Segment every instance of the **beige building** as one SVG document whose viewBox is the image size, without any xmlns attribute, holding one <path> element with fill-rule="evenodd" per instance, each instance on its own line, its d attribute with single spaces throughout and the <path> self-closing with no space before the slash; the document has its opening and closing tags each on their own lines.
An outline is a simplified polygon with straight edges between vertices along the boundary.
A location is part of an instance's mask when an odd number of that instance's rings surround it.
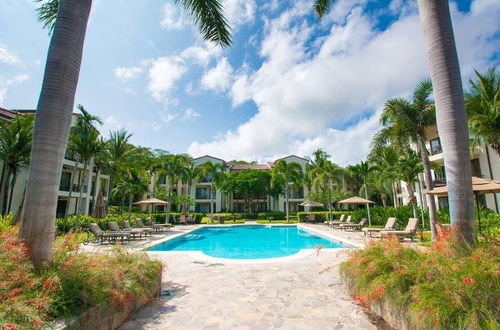
<svg viewBox="0 0 500 330">
<path fill-rule="evenodd" d="M 473 176 L 490 179 L 500 179 L 500 157 L 497 152 L 488 146 L 483 145 L 474 149 L 470 154 L 471 167 Z M 446 185 L 446 173 L 444 167 L 444 158 L 436 125 L 426 130 L 426 138 L 427 136 L 426 146 L 429 152 L 430 161 L 441 167 L 432 171 L 432 176 L 436 187 L 442 186 Z M 500 194 L 494 194 L 480 195 L 478 200 L 483 206 L 500 213 Z M 422 173 L 420 176 L 420 183 L 415 186 L 415 197 L 419 206 L 427 207 L 427 200 L 425 196 L 427 191 Z M 401 184 L 397 196 L 403 204 L 408 201 L 409 195 L 405 184 Z M 436 201 L 436 205 L 438 209 L 448 206 L 448 202 L 447 197 L 434 197 Z"/>
<path fill-rule="evenodd" d="M 80 162 L 78 156 L 67 152 L 64 159 L 58 195 L 57 212 L 57 217 L 63 217 L 69 202 L 68 214 L 76 214 L 77 200 L 79 196 L 79 184 L 80 178 L 83 174 L 83 170 L 84 164 Z M 83 188 L 82 201 L 86 215 L 92 212 L 94 201 L 94 194 L 100 190 L 103 190 L 105 202 L 109 194 L 109 175 L 100 174 L 97 178 L 97 173 L 94 167 L 93 159 L 91 159 L 88 168 L 92 175 L 87 175 L 86 180 L 83 184 Z M 15 214 L 19 208 L 24 195 L 28 174 L 28 168 L 22 168 L 19 172 L 13 194 L 11 212 Z M 35 115 L 35 110 L 9 110 L 0 108 L 0 120 L 9 121 L 13 119 L 17 114 L 26 115 Z M 74 113 L 73 120 L 73 125 L 75 117 L 79 115 Z M 0 159 L 0 167 L 3 168 L 3 163 Z M 72 190 L 72 194 L 71 199 L 69 198 L 70 190 Z"/>
</svg>

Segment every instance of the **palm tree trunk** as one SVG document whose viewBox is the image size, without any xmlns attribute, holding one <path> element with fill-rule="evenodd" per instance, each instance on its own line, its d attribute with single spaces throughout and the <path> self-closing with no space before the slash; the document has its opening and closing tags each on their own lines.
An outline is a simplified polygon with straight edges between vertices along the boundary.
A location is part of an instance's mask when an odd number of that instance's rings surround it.
<svg viewBox="0 0 500 330">
<path fill-rule="evenodd" d="M 431 173 L 431 167 L 427 150 L 425 146 L 425 143 L 422 137 L 418 137 L 418 143 L 422 160 L 424 171 L 424 180 L 427 191 L 434 189 Z M 437 233 L 435 225 L 437 221 L 437 215 L 434 196 L 426 194 L 428 208 L 430 221 L 431 235 L 433 241 L 437 239 Z M 419 182 L 420 185 L 420 179 Z"/>
<path fill-rule="evenodd" d="M 383 191 L 381 191 L 380 194 L 382 202 L 384 209 L 387 205 L 387 193 Z"/>
<path fill-rule="evenodd" d="M 370 209 L 369 204 L 366 204 L 367 213 L 369 225 L 370 228 L 371 226 L 371 220 Z M 365 191 L 365 199 L 369 200 L 368 199 L 368 195 L 367 190 L 366 178 L 364 183 Z"/>
<path fill-rule="evenodd" d="M 4 162 L 2 167 L 2 171 L 0 179 L 0 200 L 4 200 L 2 199 L 4 192 L 5 194 L 3 187 L 4 187 L 3 182 L 5 176 L 6 166 L 5 162 Z M 3 213 L 3 209 L 1 209 L 2 214 Z"/>
<path fill-rule="evenodd" d="M 128 219 L 130 220 L 132 208 L 133 198 L 134 200 L 134 196 L 135 195 L 131 194 L 129 196 L 129 202 L 128 215 Z"/>
<path fill-rule="evenodd" d="M 2 186 L 4 192 L 3 196 L 2 207 L 2 215 L 5 215 L 7 212 L 7 204 L 9 193 L 9 183 L 11 175 L 11 170 L 10 166 L 7 166 L 6 174 L 5 175 L 3 179 Z"/>
<path fill-rule="evenodd" d="M 393 206 L 396 207 L 398 206 L 397 195 L 397 183 L 393 182 L 392 183 L 393 202 Z"/>
<path fill-rule="evenodd" d="M 449 8 L 448 0 L 418 0 L 418 4 L 422 25 L 430 72 L 433 85 L 436 104 L 436 112 L 437 126 L 441 140 L 447 179 L 449 205 L 452 228 L 456 237 L 461 243 L 474 244 L 475 240 L 474 203 L 472 187 L 471 170 L 469 155 L 469 136 L 460 71 Z"/>
<path fill-rule="evenodd" d="M 100 169 L 98 166 L 96 176 L 96 180 L 94 184 L 94 189 L 92 199 L 92 204 L 93 208 L 95 208 L 95 204 L 96 198 L 98 191 L 97 187 L 98 188 L 100 177 Z"/>
<path fill-rule="evenodd" d="M 286 179 L 285 194 L 285 205 L 286 217 L 286 221 L 289 222 L 289 188 L 287 180 Z"/>
<path fill-rule="evenodd" d="M 329 221 L 331 222 L 333 221 L 332 206 L 332 202 L 331 193 L 332 187 L 331 180 L 329 180 L 328 183 L 328 201 L 329 217 Z"/>
<path fill-rule="evenodd" d="M 83 169 L 82 174 L 80 177 L 79 184 L 79 196 L 77 200 L 76 211 L 77 215 L 83 213 L 83 189 L 85 181 L 87 176 L 88 164 L 88 160 L 85 160 Z"/>
<path fill-rule="evenodd" d="M 172 183 L 169 184 L 168 193 L 168 200 L 166 216 L 166 224 L 170 223 L 169 222 L 169 218 L 171 209 L 172 195 Z M 171 179 L 170 181 L 172 181 Z"/>
<path fill-rule="evenodd" d="M 11 211 L 12 202 L 14 191 L 15 186 L 17 177 L 17 168 L 13 168 L 12 173 L 12 177 L 10 189 L 7 212 L 10 213 Z"/>
<path fill-rule="evenodd" d="M 108 208 L 111 198 L 111 192 L 113 191 L 114 187 L 115 175 L 112 173 L 116 172 L 112 169 L 110 174 L 110 178 L 109 187 L 108 197 L 106 201 L 105 208 L 107 213 Z"/>
<path fill-rule="evenodd" d="M 410 184 L 406 182 L 408 192 L 410 201 L 411 201 L 413 212 L 413 216 L 414 218 L 418 218 L 418 214 L 417 209 L 416 200 L 415 198 L 413 189 Z"/>
<path fill-rule="evenodd" d="M 68 201 L 66 205 L 65 212 L 65 218 L 69 216 L 69 210 L 72 196 L 73 188 L 73 184 L 74 178 L 76 174 L 77 168 L 77 163 L 78 163 L 75 159 L 75 165 L 73 168 L 70 178 L 70 183 L 68 195 Z"/>
</svg>

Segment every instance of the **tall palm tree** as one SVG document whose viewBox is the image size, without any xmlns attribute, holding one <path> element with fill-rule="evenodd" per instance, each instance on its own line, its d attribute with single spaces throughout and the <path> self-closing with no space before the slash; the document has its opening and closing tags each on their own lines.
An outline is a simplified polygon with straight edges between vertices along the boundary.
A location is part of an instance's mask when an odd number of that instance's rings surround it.
<svg viewBox="0 0 500 330">
<path fill-rule="evenodd" d="M 375 171 L 377 170 L 377 167 L 371 164 L 367 161 L 361 161 L 360 163 L 350 167 L 350 171 L 357 177 L 360 178 L 363 183 L 363 187 L 365 195 L 365 198 L 368 199 L 368 188 L 367 183 L 369 180 L 370 175 Z M 366 204 L 367 213 L 369 222 L 369 226 L 371 226 L 371 220 L 370 209 L 368 204 Z"/>
<path fill-rule="evenodd" d="M 398 153 L 393 146 L 376 146 L 372 145 L 372 148 L 368 157 L 368 161 L 374 164 L 377 168 L 377 180 L 380 186 L 385 187 L 386 183 L 390 183 L 390 192 L 392 193 L 393 203 L 394 206 L 397 206 L 396 185 L 397 172 L 395 167 L 399 157 Z M 384 201 L 384 198 L 381 199 Z"/>
<path fill-rule="evenodd" d="M 101 175 L 103 171 L 106 173 L 110 173 L 109 168 L 109 154 L 107 151 L 107 145 L 102 136 L 99 141 L 100 145 L 101 145 L 97 153 L 94 154 L 94 165 L 96 173 L 96 177 L 94 183 L 94 190 L 92 193 L 92 205 L 95 210 L 96 205 L 95 200 L 96 202 L 97 195 L 99 191 L 98 188 L 100 185 Z M 105 196 L 109 199 L 109 191 Z M 100 187 L 100 190 L 103 191 L 103 187 Z"/>
<path fill-rule="evenodd" d="M 129 197 L 128 216 L 130 218 L 132 207 L 133 202 L 135 197 L 140 196 L 148 191 L 148 182 L 145 176 L 136 169 L 132 169 L 129 173 L 129 176 L 125 178 L 125 190 Z"/>
<path fill-rule="evenodd" d="M 291 183 L 295 185 L 300 184 L 303 173 L 302 168 L 300 164 L 296 162 L 291 162 L 289 163 L 282 159 L 277 162 L 273 168 L 272 173 L 273 177 L 281 178 L 284 183 L 285 209 L 287 223 L 289 220 L 289 187 Z"/>
<path fill-rule="evenodd" d="M 392 98 L 385 103 L 380 119 L 381 124 L 385 126 L 388 138 L 398 141 L 402 140 L 414 143 L 422 160 L 424 171 L 424 180 L 428 190 L 433 190 L 433 182 L 431 172 L 431 165 L 429 159 L 429 154 L 425 145 L 426 137 L 426 128 L 435 125 L 435 109 L 430 97 L 432 93 L 432 82 L 427 79 L 420 82 L 414 91 L 412 101 L 402 98 Z M 427 202 L 429 210 L 430 224 L 433 239 L 437 239 L 437 234 L 435 226 L 437 219 L 435 200 L 433 196 L 427 194 Z"/>
<path fill-rule="evenodd" d="M 418 217 L 417 212 L 417 207 L 415 197 L 415 192 L 413 188 L 418 180 L 418 175 L 422 172 L 423 168 L 422 161 L 418 156 L 413 150 L 408 148 L 406 152 L 407 155 L 399 159 L 396 165 L 397 173 L 398 178 L 406 183 L 409 195 L 409 198 L 412 204 L 413 210 L 413 215 L 416 219 Z"/>
<path fill-rule="evenodd" d="M 43 82 L 36 114 L 30 170 L 27 183 L 25 208 L 18 236 L 25 241 L 35 266 L 40 266 L 42 262 L 51 260 L 55 229 L 55 222 L 58 188 L 64 155 L 68 141 L 75 97 L 82 59 L 83 48 L 92 0 L 50 0 L 39 8 L 39 21 L 53 31 L 48 53 Z M 201 32 L 205 40 L 212 41 L 221 46 L 231 45 L 230 29 L 224 16 L 221 4 L 218 0 L 174 0 L 174 2 L 183 6 Z"/>
<path fill-rule="evenodd" d="M 1 195 L 3 196 L 2 209 L 2 215 L 11 211 L 13 194 L 19 168 L 29 165 L 30 158 L 33 123 L 33 116 L 25 116 L 17 114 L 15 118 L 10 122 L 0 122 L 0 158 L 4 163 L 4 167 L 2 170 L 2 176 L 0 180 Z"/>
<path fill-rule="evenodd" d="M 168 202 L 166 216 L 166 223 L 168 223 L 171 210 L 172 200 L 172 196 L 173 186 L 177 184 L 185 175 L 187 164 L 189 161 L 189 157 L 184 154 L 169 154 L 162 157 L 162 162 L 159 169 L 159 173 L 166 176 L 167 181 L 168 193 Z"/>
<path fill-rule="evenodd" d="M 185 170 L 183 172 L 183 176 L 181 180 L 185 185 L 186 183 L 186 194 L 189 195 L 191 194 L 191 188 L 194 182 L 196 182 L 200 176 L 200 169 L 194 162 L 190 161 L 186 164 Z M 187 209 L 188 209 L 187 205 L 182 205 Z"/>
<path fill-rule="evenodd" d="M 471 165 L 469 159 L 469 138 L 460 69 L 449 8 L 448 0 L 417 0 L 418 7 L 423 28 L 424 40 L 434 92 L 437 114 L 437 126 L 440 134 L 445 164 L 449 194 L 450 216 L 453 230 L 458 240 L 464 243 L 474 244 L 475 238 L 475 227 L 473 211 L 473 197 L 471 173 Z M 320 18 L 326 14 L 335 0 L 314 0 L 314 9 Z"/>
<path fill-rule="evenodd" d="M 215 212 L 216 212 L 214 200 L 214 194 L 215 192 L 214 187 L 215 183 L 219 184 L 221 181 L 220 177 L 225 170 L 225 166 L 220 163 L 214 163 L 210 161 L 206 161 L 199 166 L 199 171 L 201 177 L 210 178 L 210 209 L 212 217 Z"/>
</svg>

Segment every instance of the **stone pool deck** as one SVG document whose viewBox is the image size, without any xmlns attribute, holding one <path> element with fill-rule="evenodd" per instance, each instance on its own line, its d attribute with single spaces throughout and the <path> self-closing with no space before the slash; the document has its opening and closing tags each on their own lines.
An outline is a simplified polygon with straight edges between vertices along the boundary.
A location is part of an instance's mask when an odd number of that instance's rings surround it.
<svg viewBox="0 0 500 330">
<path fill-rule="evenodd" d="M 261 264 L 250 263 L 242 264 L 227 263 L 222 260 L 215 261 L 200 257 L 172 252 L 152 255 L 165 265 L 163 277 L 164 288 L 172 290 L 173 295 L 161 297 L 156 303 L 141 310 L 130 318 L 121 328 L 126 329 L 319 329 L 377 329 L 375 325 L 361 308 L 353 303 L 352 299 L 346 292 L 339 279 L 338 265 L 347 258 L 348 249 L 312 251 L 301 259 Z M 354 245 L 364 244 L 365 240 L 360 232 L 344 232 L 330 229 L 325 226 L 305 224 L 311 231 L 320 231 L 323 235 L 351 241 Z M 175 235 L 194 228 L 177 226 L 170 235 Z"/>
</svg>

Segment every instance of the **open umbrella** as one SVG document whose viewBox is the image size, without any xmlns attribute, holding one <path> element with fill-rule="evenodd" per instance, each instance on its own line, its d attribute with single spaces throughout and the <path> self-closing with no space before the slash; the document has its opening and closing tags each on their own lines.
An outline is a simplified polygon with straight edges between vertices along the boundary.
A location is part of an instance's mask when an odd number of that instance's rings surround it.
<svg viewBox="0 0 500 330">
<path fill-rule="evenodd" d="M 105 218 L 107 215 L 105 207 L 103 192 L 101 191 L 99 191 L 96 202 L 95 206 L 92 212 L 92 217 L 97 218 Z"/>
<path fill-rule="evenodd" d="M 136 205 L 150 205 L 151 207 L 151 214 L 152 212 L 152 206 L 159 205 L 166 205 L 170 204 L 166 201 L 154 198 L 150 198 L 134 203 Z M 168 219 L 166 217 L 166 223 L 168 223 Z"/>
<path fill-rule="evenodd" d="M 369 204 L 375 204 L 374 202 L 357 196 L 356 196 L 337 202 L 340 204 L 361 204 L 366 205 L 367 211 L 368 216 L 369 226 L 371 226 L 371 219 L 369 207 Z"/>
<path fill-rule="evenodd" d="M 313 201 L 311 201 L 309 200 L 304 202 L 298 205 L 302 206 L 311 207 L 316 207 L 323 206 L 325 205 L 319 202 Z"/>
<path fill-rule="evenodd" d="M 477 213 L 479 230 L 481 230 L 479 206 L 478 196 L 491 193 L 496 193 L 500 192 L 500 181 L 498 180 L 486 179 L 472 176 L 472 186 L 475 197 Z M 443 187 L 438 187 L 432 190 L 427 192 L 427 194 L 438 196 L 448 196 L 448 186 L 441 186 Z"/>
</svg>

